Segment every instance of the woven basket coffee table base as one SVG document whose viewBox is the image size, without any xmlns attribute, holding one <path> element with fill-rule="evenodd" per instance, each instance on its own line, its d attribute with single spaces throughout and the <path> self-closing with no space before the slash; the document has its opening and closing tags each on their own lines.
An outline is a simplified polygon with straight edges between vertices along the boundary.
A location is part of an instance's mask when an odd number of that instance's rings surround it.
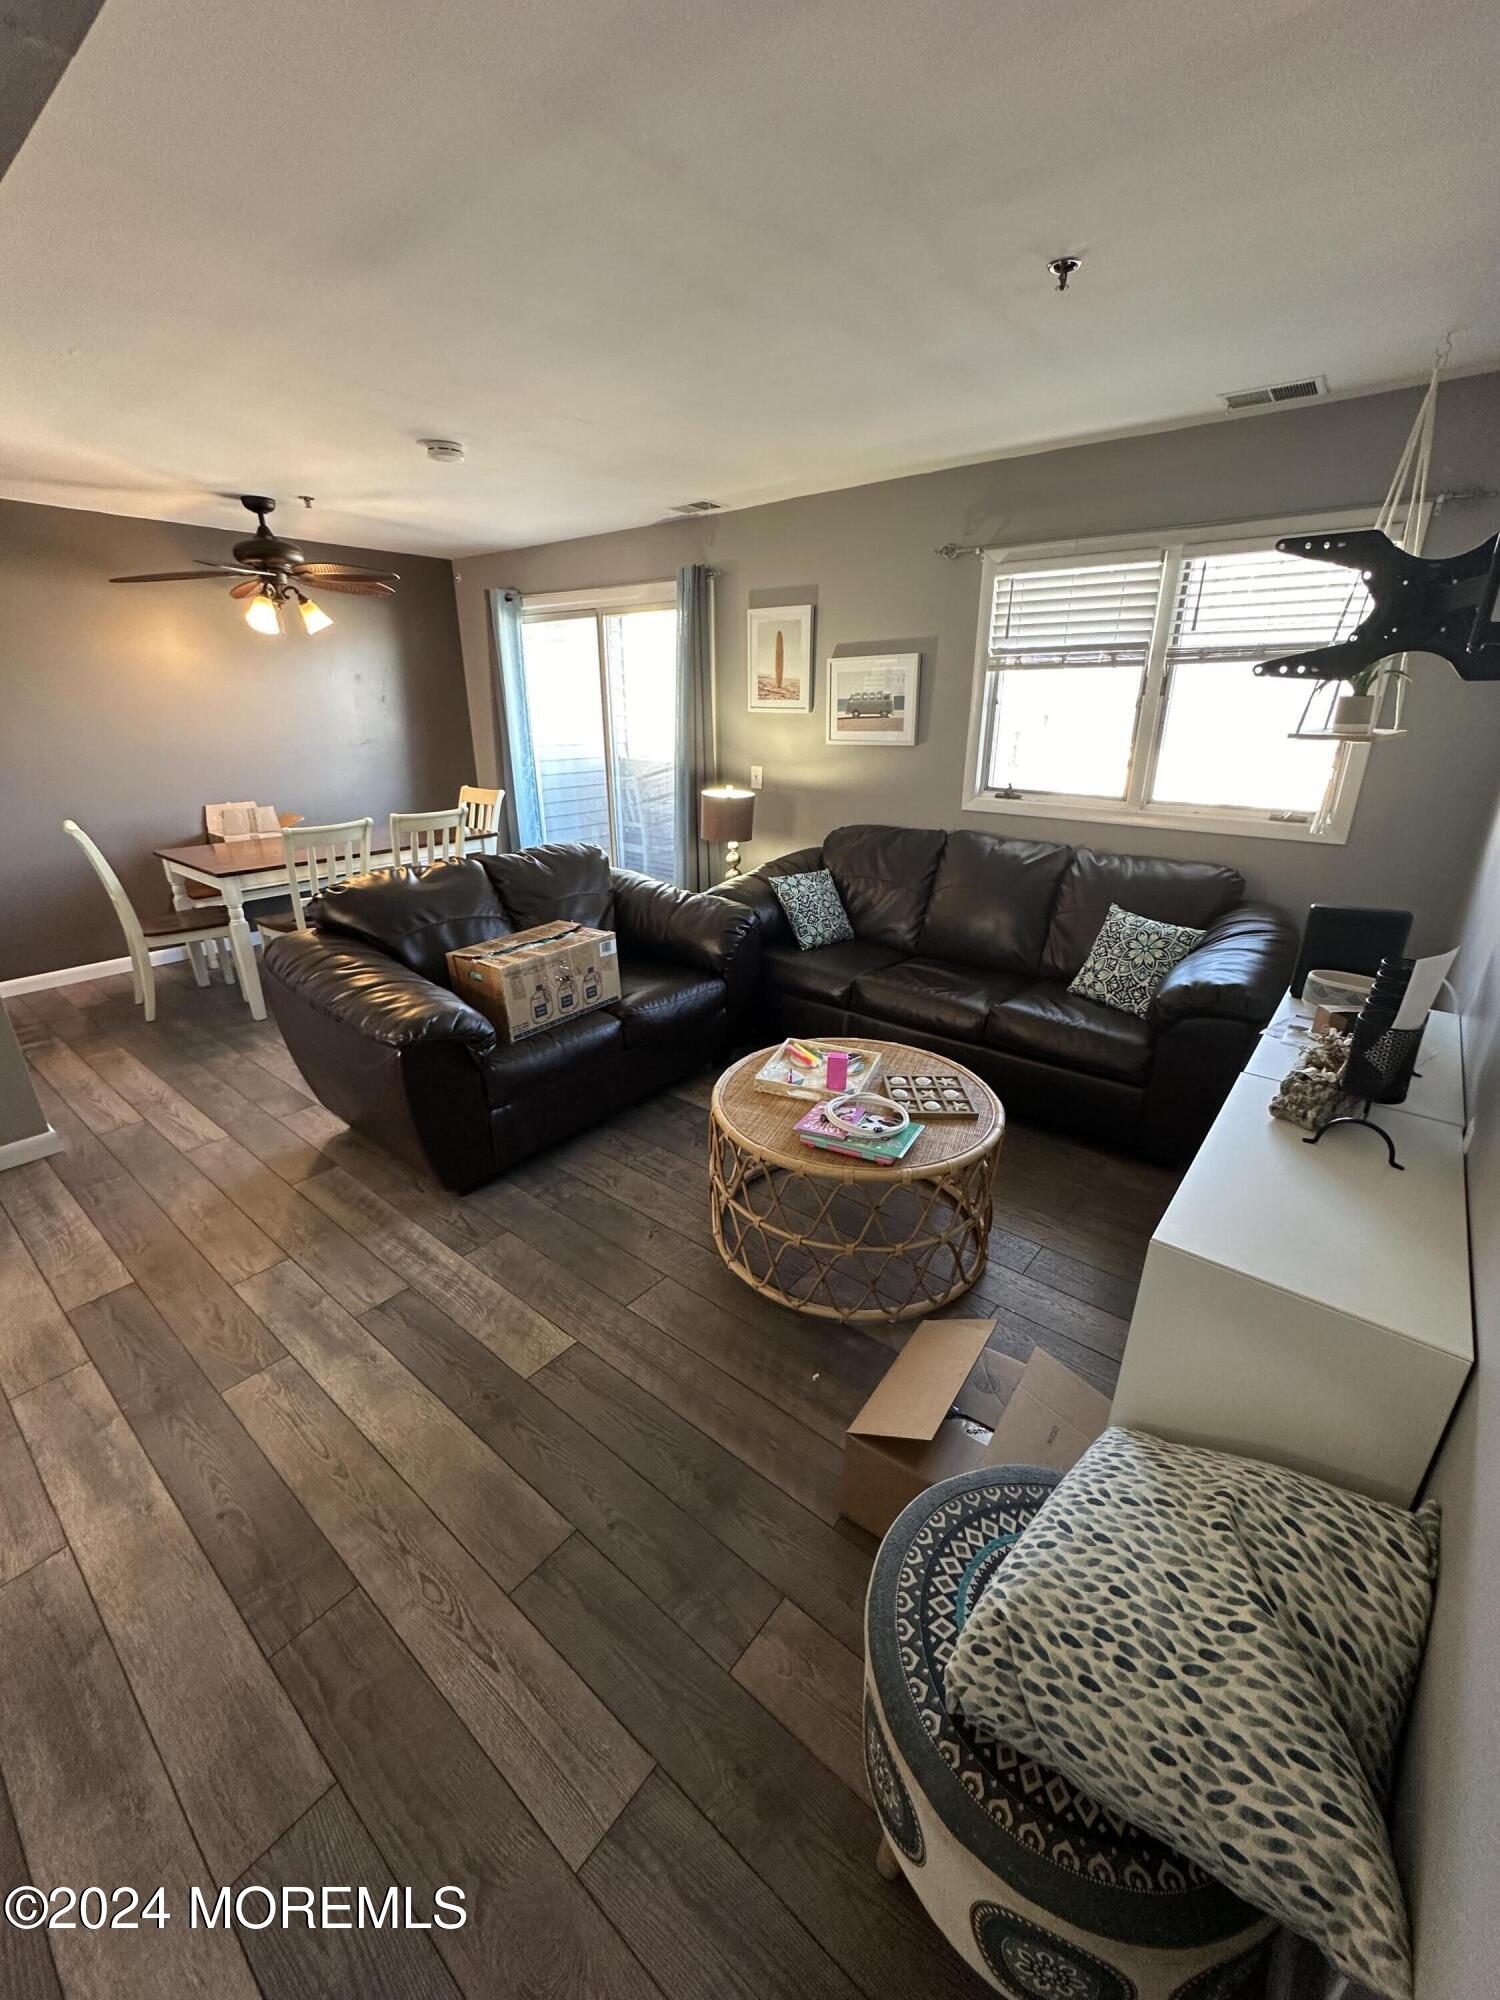
<svg viewBox="0 0 1500 2000">
<path fill-rule="evenodd" d="M 965 1292 L 984 1269 L 992 1220 L 992 1185 L 1004 1125 L 999 1103 L 977 1077 L 971 1083 L 984 1095 L 984 1110 L 967 1129 L 931 1127 L 919 1143 L 928 1158 L 885 1169 L 801 1146 L 790 1129 L 807 1106 L 754 1094 L 749 1081 L 762 1058 L 752 1056 L 725 1074 L 715 1091 L 710 1120 L 710 1206 L 714 1238 L 728 1268 L 759 1293 L 799 1312 L 857 1323 L 891 1321 L 932 1312 Z"/>
</svg>

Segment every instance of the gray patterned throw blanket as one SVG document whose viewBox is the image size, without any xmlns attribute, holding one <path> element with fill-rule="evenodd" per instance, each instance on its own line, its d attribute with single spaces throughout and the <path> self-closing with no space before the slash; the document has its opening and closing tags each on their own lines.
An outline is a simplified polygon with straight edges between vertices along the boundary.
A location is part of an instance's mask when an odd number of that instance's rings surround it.
<svg viewBox="0 0 1500 2000">
<path fill-rule="evenodd" d="M 1383 1816 L 1396 1740 L 1422 1655 L 1436 1571 L 1437 1509 L 1407 1512 L 1272 1466 L 1112 1427 L 1092 1446 L 1027 1529 L 965 1623 L 946 1670 L 948 1705 L 1069 1778 L 1319 1946 L 1339 1969 L 1390 2000 L 1410 2000 L 1409 1927 Z"/>
</svg>

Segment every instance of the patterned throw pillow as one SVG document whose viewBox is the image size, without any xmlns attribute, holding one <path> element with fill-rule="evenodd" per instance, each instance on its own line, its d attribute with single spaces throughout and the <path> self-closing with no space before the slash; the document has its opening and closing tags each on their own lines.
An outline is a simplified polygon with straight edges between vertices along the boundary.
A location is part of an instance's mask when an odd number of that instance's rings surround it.
<svg viewBox="0 0 1500 2000">
<path fill-rule="evenodd" d="M 1204 931 L 1170 924 L 1135 915 L 1113 904 L 1082 968 L 1067 990 L 1108 1007 L 1144 1018 L 1165 975 L 1203 941 Z"/>
<path fill-rule="evenodd" d="M 854 934 L 831 874 L 826 869 L 803 873 L 772 877 L 771 886 L 781 903 L 799 948 L 804 951 L 839 942 L 852 941 Z"/>
<path fill-rule="evenodd" d="M 1408 2000 L 1412 1986 L 1407 1918 L 1384 1819 L 1396 1740 L 1421 1660 L 1436 1574 L 1437 1509 L 1412 1513 L 1274 1466 L 1111 1427 L 1086 1453 L 1020 1537 L 966 1620 L 944 1673 L 947 1703 L 1021 1753 L 1047 1764 L 1321 1948 L 1353 1980 L 1392 2000 Z"/>
</svg>

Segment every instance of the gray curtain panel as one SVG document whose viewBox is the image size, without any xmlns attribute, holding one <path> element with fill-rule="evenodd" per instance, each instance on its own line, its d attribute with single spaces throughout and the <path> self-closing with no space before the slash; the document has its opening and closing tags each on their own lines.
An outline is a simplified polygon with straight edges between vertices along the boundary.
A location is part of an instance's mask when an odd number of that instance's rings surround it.
<svg viewBox="0 0 1500 2000">
<path fill-rule="evenodd" d="M 522 599 L 518 591 L 497 590 L 490 592 L 496 661 L 501 779 L 506 794 L 503 806 L 504 836 L 510 849 L 538 844 L 543 838 L 540 798 L 533 757 L 522 656 Z"/>
<path fill-rule="evenodd" d="M 704 564 L 682 566 L 677 577 L 677 738 L 679 749 L 676 808 L 679 883 L 690 890 L 707 889 L 714 880 L 711 847 L 699 838 L 699 794 L 704 786 L 714 781 L 717 766 L 712 689 L 712 628 L 713 572 Z"/>
</svg>

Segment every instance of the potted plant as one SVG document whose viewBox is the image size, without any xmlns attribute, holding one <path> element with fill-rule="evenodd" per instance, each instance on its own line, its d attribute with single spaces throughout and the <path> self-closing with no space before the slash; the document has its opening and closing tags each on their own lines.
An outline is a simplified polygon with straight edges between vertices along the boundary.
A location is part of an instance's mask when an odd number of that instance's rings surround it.
<svg viewBox="0 0 1500 2000">
<path fill-rule="evenodd" d="M 1404 668 L 1398 664 L 1382 661 L 1360 669 L 1345 677 L 1350 693 L 1338 695 L 1334 703 L 1329 726 L 1333 733 L 1354 738 L 1367 737 L 1373 734 L 1385 679 L 1405 678 Z"/>
</svg>

